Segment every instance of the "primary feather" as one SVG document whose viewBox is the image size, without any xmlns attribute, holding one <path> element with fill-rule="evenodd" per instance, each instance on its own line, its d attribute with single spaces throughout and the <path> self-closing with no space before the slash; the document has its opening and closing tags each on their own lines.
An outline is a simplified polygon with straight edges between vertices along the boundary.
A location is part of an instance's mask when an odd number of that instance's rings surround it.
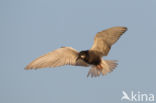
<svg viewBox="0 0 156 103">
<path fill-rule="evenodd" d="M 78 56 L 78 52 L 74 49 L 70 47 L 64 47 L 57 49 L 42 56 L 33 61 L 27 66 L 26 67 L 25 69 L 36 69 L 41 68 L 54 67 L 66 65 L 81 66 L 88 66 L 88 64 L 81 60 L 76 61 L 78 60 L 76 60 Z"/>
<path fill-rule="evenodd" d="M 113 27 L 108 29 L 107 29 L 96 34 L 95 38 L 94 39 L 94 43 L 91 49 L 89 50 L 92 50 L 96 52 L 101 56 L 105 56 L 108 55 L 109 51 L 110 51 L 111 47 L 120 37 L 127 29 L 126 27 Z"/>
</svg>

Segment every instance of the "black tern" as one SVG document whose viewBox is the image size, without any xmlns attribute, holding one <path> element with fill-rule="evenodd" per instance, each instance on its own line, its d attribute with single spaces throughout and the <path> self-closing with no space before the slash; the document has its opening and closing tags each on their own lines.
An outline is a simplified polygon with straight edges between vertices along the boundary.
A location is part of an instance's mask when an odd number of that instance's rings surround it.
<svg viewBox="0 0 156 103">
<path fill-rule="evenodd" d="M 93 77 L 96 77 L 101 75 L 105 75 L 115 69 L 117 65 L 117 61 L 115 60 L 103 60 L 102 58 L 103 56 L 107 56 L 110 50 L 112 45 L 118 40 L 123 33 L 127 31 L 127 29 L 128 28 L 119 26 L 117 27 L 113 27 L 102 31 L 97 33 L 94 39 L 94 41 L 93 45 L 90 50 L 86 50 L 82 51 L 79 52 L 71 47 L 62 47 L 57 49 L 42 56 L 41 56 L 33 61 L 28 65 L 25 68 L 26 70 L 44 68 L 55 67 L 67 65 L 78 66 L 82 66 L 87 67 L 91 66 L 91 68 L 88 73 L 87 78 L 90 74 L 92 78 Z"/>
</svg>

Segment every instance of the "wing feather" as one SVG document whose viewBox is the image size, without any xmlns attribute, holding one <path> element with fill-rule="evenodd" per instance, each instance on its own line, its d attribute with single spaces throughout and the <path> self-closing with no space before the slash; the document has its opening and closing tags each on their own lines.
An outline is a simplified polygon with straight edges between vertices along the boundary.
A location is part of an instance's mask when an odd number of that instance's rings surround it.
<svg viewBox="0 0 156 103">
<path fill-rule="evenodd" d="M 70 47 L 63 47 L 58 49 L 57 49 L 42 56 L 38 58 L 33 61 L 28 65 L 27 65 L 25 69 L 34 69 L 43 68 L 54 67 L 66 65 L 81 66 L 88 66 L 88 64 L 81 60 L 76 61 L 78 60 L 76 60 L 78 56 L 78 52 L 74 49 Z"/>
<path fill-rule="evenodd" d="M 126 32 L 127 28 L 125 27 L 114 27 L 107 29 L 96 34 L 95 38 L 94 39 L 94 43 L 91 49 L 92 50 L 93 50 L 99 53 L 101 55 L 99 56 L 104 56 L 108 55 L 108 54 L 110 50 L 112 45 L 116 42 L 117 42 L 117 41 L 124 32 Z"/>
</svg>

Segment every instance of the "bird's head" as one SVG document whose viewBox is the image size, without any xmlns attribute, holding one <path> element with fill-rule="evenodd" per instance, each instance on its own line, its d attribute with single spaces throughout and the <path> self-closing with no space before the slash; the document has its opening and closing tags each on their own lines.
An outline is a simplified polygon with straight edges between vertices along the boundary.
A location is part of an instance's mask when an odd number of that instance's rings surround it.
<svg viewBox="0 0 156 103">
<path fill-rule="evenodd" d="M 88 58 L 88 50 L 84 51 L 81 51 L 78 56 L 77 60 L 79 59 L 86 60 L 84 59 Z"/>
</svg>

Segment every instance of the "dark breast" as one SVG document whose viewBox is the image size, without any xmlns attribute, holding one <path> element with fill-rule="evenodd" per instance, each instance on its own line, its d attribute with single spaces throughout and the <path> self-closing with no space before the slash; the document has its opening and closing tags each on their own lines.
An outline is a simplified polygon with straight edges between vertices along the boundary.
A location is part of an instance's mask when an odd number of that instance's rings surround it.
<svg viewBox="0 0 156 103">
<path fill-rule="evenodd" d="M 96 52 L 92 51 L 88 51 L 88 55 L 86 59 L 85 58 L 85 62 L 87 62 L 89 64 L 97 65 L 101 63 L 101 57 L 99 56 L 98 55 Z"/>
</svg>

